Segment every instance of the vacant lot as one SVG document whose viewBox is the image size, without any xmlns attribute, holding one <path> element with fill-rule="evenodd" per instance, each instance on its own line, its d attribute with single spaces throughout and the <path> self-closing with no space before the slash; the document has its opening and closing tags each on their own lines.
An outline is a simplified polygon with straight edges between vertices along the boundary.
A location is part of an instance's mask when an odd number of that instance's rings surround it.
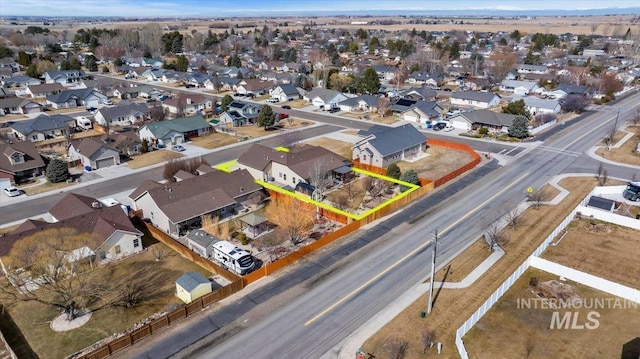
<svg viewBox="0 0 640 359">
<path fill-rule="evenodd" d="M 610 160 L 617 162 L 640 166 L 640 154 L 636 151 L 637 145 L 640 140 L 640 127 L 628 127 L 626 131 L 635 132 L 635 135 L 627 140 L 623 145 L 618 148 L 613 148 L 607 151 L 605 148 L 601 148 L 596 151 L 596 154 Z M 611 144 L 615 144 L 625 133 L 621 132 L 617 132 Z"/>
<path fill-rule="evenodd" d="M 325 148 L 347 159 L 352 159 L 352 148 L 353 144 L 346 142 L 325 137 L 321 137 L 304 143 L 316 146 L 320 146 Z"/>
<path fill-rule="evenodd" d="M 596 184 L 595 179 L 590 177 L 564 179 L 558 183 L 572 192 L 557 206 L 542 206 L 538 209 L 530 208 L 522 214 L 524 222 L 514 230 L 506 228 L 505 233 L 510 241 L 503 246 L 506 254 L 486 273 L 468 288 L 455 290 L 445 289 L 439 292 L 436 298 L 432 313 L 425 319 L 420 318 L 420 313 L 423 309 L 427 299 L 425 295 L 418 299 L 364 343 L 363 349 L 381 358 L 387 357 L 384 347 L 388 341 L 396 338 L 408 342 L 407 354 L 404 359 L 424 358 L 423 348 L 420 342 L 420 329 L 427 326 L 437 331 L 437 341 L 445 344 L 440 358 L 458 358 L 454 343 L 455 331 L 488 297 L 533 251 L 544 239 L 585 196 L 589 193 Z M 430 354 L 434 354 L 433 348 Z"/>
<path fill-rule="evenodd" d="M 212 275 L 200 267 L 174 253 L 162 243 L 154 243 L 146 251 L 140 254 L 111 265 L 115 270 L 115 275 L 119 278 L 130 278 L 129 282 L 142 281 L 152 283 L 143 303 L 133 308 L 115 307 L 108 307 L 95 312 L 87 324 L 75 330 L 64 332 L 53 332 L 50 327 L 50 321 L 60 313 L 55 308 L 34 302 L 24 302 L 8 305 L 9 313 L 22 334 L 26 339 L 34 352 L 42 359 L 55 358 L 63 358 L 94 343 L 115 333 L 121 332 L 154 313 L 159 312 L 171 305 L 182 303 L 174 296 L 175 290 L 175 281 L 182 273 L 193 271 L 198 272 L 207 277 Z M 162 261 L 156 261 L 153 252 L 154 248 L 162 248 L 168 254 Z M 154 267 L 154 271 L 144 271 L 144 268 Z M 8 336 L 21 334 L 17 332 L 4 334 Z M 143 239 L 143 243 L 148 240 Z"/>
<path fill-rule="evenodd" d="M 162 150 L 157 150 L 132 157 L 126 164 L 130 169 L 135 169 L 152 165 L 168 161 L 172 159 L 177 159 L 183 157 L 184 155 L 180 153 L 168 150 L 167 148 Z"/>
<path fill-rule="evenodd" d="M 468 163 L 473 160 L 472 156 L 466 152 L 442 147 L 433 146 L 428 148 L 425 152 L 428 156 L 415 162 L 411 162 L 402 161 L 397 163 L 403 173 L 411 169 L 418 172 L 419 177 L 431 180 L 435 180 Z"/>
<path fill-rule="evenodd" d="M 543 253 L 542 258 L 625 285 L 640 289 L 640 266 L 638 261 L 640 257 L 640 231 L 635 230 L 587 218 L 583 218 L 570 224 L 567 233 L 558 246 L 551 246 Z"/>
<path fill-rule="evenodd" d="M 622 346 L 638 336 L 637 330 L 640 326 L 640 306 L 636 309 L 607 308 L 603 309 L 559 309 L 561 318 L 568 311 L 578 311 L 578 324 L 587 323 L 587 314 L 591 311 L 597 311 L 600 315 L 598 328 L 590 330 L 586 329 L 581 330 L 549 329 L 554 309 L 543 309 L 523 308 L 518 306 L 518 300 L 535 298 L 533 294 L 527 290 L 530 278 L 537 277 L 540 283 L 550 280 L 558 280 L 558 276 L 531 268 L 520 278 L 494 306 L 471 330 L 463 339 L 470 358 L 620 358 Z M 575 293 L 589 303 L 591 298 L 617 298 L 611 295 L 580 284 L 566 282 Z"/>
<path fill-rule="evenodd" d="M 451 261 L 439 271 L 436 273 L 434 281 L 439 282 L 458 282 L 462 280 L 470 273 L 491 254 L 483 237 L 475 242 L 463 252 Z"/>
<path fill-rule="evenodd" d="M 204 148 L 208 149 L 212 149 L 224 146 L 238 142 L 238 137 L 233 136 L 228 134 L 220 133 L 213 133 L 208 135 L 193 138 L 190 140 L 193 145 Z"/>
</svg>

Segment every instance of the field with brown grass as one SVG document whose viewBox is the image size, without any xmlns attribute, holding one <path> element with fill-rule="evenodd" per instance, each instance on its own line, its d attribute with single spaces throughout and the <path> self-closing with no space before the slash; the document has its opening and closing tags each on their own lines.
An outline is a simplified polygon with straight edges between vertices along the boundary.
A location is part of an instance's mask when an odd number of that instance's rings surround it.
<svg viewBox="0 0 640 359">
<path fill-rule="evenodd" d="M 330 150 L 335 153 L 347 159 L 352 159 L 352 148 L 353 144 L 346 142 L 325 137 L 320 137 L 310 141 L 306 141 L 305 144 L 323 147 Z"/>
<path fill-rule="evenodd" d="M 466 152 L 435 146 L 430 146 L 425 152 L 428 156 L 415 162 L 411 162 L 401 161 L 397 163 L 403 173 L 412 169 L 418 172 L 419 177 L 431 180 L 435 180 L 468 163 L 473 160 L 472 156 Z"/>
<path fill-rule="evenodd" d="M 624 144 L 617 148 L 612 148 L 608 150 L 604 148 L 601 148 L 596 151 L 596 154 L 610 160 L 617 162 L 640 166 L 640 155 L 635 151 L 640 140 L 640 127 L 635 127 L 629 126 L 626 131 L 635 132 L 635 135 L 627 140 Z M 626 133 L 618 131 L 611 142 L 613 145 L 626 134 Z M 599 144 L 604 146 L 604 143 Z"/>
<path fill-rule="evenodd" d="M 152 165 L 168 161 L 172 159 L 176 159 L 180 158 L 184 156 L 183 154 L 166 149 L 144 153 L 133 157 L 125 163 L 130 169 L 135 169 Z"/>
</svg>

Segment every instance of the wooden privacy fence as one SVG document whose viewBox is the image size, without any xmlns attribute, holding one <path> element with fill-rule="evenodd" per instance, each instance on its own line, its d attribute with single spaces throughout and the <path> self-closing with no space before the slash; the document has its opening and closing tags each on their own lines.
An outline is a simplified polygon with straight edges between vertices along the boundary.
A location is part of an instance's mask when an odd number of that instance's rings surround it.
<svg viewBox="0 0 640 359">
<path fill-rule="evenodd" d="M 436 139 L 428 139 L 428 145 L 431 146 L 443 147 L 463 151 L 468 153 L 472 156 L 473 160 L 465 165 L 443 176 L 435 181 L 434 186 L 438 187 L 459 176 L 465 172 L 473 168 L 478 165 L 481 161 L 481 157 L 468 145 Z"/>
<path fill-rule="evenodd" d="M 386 175 L 386 169 L 384 168 L 379 167 L 366 164 L 360 162 L 358 158 L 352 161 L 352 163 L 353 167 L 357 168 L 374 173 L 381 175 Z"/>
</svg>

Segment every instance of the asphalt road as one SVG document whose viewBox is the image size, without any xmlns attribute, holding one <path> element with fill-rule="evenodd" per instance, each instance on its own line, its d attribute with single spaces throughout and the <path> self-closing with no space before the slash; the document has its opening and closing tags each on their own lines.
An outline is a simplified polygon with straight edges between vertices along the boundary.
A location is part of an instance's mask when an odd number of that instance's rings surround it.
<svg viewBox="0 0 640 359">
<path fill-rule="evenodd" d="M 195 320 L 179 330 L 160 334 L 158 339 L 142 344 L 126 354 L 136 358 L 156 357 L 213 358 L 317 358 L 323 355 L 334 356 L 332 349 L 367 320 L 416 283 L 428 275 L 431 258 L 428 242 L 435 230 L 440 230 L 439 263 L 450 259 L 456 251 L 477 238 L 488 224 L 498 218 L 503 209 L 515 205 L 525 198 L 527 186 L 540 187 L 555 175 L 579 170 L 594 173 L 598 163 L 582 154 L 609 132 L 615 120 L 615 112 L 597 112 L 549 137 L 544 146 L 527 151 L 506 167 L 496 168 L 495 161 L 473 172 L 471 176 L 438 190 L 371 228 L 359 231 L 345 240 L 345 244 L 325 251 L 300 263 L 298 268 L 287 273 L 219 310 Z M 616 104 L 621 110 L 619 122 L 629 117 L 640 96 L 636 94 Z M 610 177 L 629 177 L 637 171 L 626 167 L 608 166 Z"/>
</svg>

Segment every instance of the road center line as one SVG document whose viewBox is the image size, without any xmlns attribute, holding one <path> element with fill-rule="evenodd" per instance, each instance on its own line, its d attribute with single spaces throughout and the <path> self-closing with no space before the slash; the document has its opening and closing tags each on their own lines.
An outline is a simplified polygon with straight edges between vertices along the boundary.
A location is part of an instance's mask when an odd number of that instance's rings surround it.
<svg viewBox="0 0 640 359">
<path fill-rule="evenodd" d="M 589 135 L 593 132 L 597 130 L 601 127 L 606 125 L 612 120 L 610 119 L 606 121 L 604 121 L 599 125 L 595 127 L 594 127 L 589 131 L 586 132 L 582 135 L 562 148 L 560 149 L 565 150 L 571 146 L 585 137 Z"/>
<path fill-rule="evenodd" d="M 422 244 L 384 270 L 355 289 L 304 323 L 305 327 L 309 325 L 358 293 L 406 260 L 428 246 L 432 242 L 431 240 Z M 519 177 L 504 188 L 457 220 L 439 232 L 440 235 L 443 235 L 464 220 L 470 216 L 500 195 L 512 187 L 520 182 L 530 174 L 527 172 Z"/>
</svg>

